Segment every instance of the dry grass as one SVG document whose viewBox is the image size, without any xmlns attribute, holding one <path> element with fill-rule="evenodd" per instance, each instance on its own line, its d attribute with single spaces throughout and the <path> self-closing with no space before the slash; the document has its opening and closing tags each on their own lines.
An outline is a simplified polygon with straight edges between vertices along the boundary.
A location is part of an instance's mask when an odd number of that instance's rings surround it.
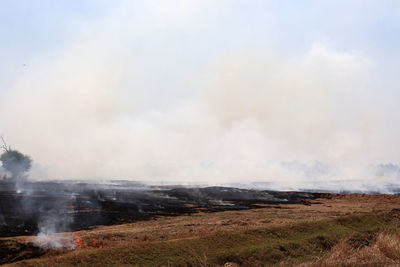
<svg viewBox="0 0 400 267">
<path fill-rule="evenodd" d="M 169 217 L 161 217 L 154 220 L 121 225 L 103 226 L 91 230 L 75 232 L 83 241 L 82 249 L 74 251 L 65 251 L 43 255 L 39 258 L 15 262 L 13 266 L 58 266 L 220 266 L 229 262 L 232 267 L 235 262 L 245 266 L 262 266 L 277 265 L 290 266 L 320 257 L 320 260 L 308 263 L 302 266 L 357 266 L 361 262 L 369 263 L 365 266 L 400 265 L 395 257 L 400 254 L 399 245 L 400 235 L 395 235 L 384 232 L 375 237 L 374 234 L 387 228 L 394 229 L 398 228 L 400 209 L 400 197 L 391 195 L 373 195 L 354 194 L 350 195 L 333 195 L 331 199 L 317 199 L 310 205 L 291 204 L 287 205 L 265 205 L 259 209 L 210 213 L 200 213 L 189 216 Z M 334 247 L 340 238 L 353 236 L 358 233 L 356 244 L 351 244 L 352 239 L 341 241 Z M 24 242 L 30 237 L 18 237 L 13 240 Z M 93 241 L 102 244 L 103 248 L 94 248 Z M 323 258 L 331 251 L 329 258 Z M 375 239 L 373 245 L 368 243 Z M 341 260 L 347 260 L 345 265 Z"/>
<path fill-rule="evenodd" d="M 301 267 L 311 267 L 324 266 L 328 267 L 330 266 L 334 267 L 339 266 L 400 266 L 400 232 L 382 232 L 377 235 L 375 240 L 372 245 L 355 248 L 351 245 L 348 239 L 343 239 L 334 246 L 329 257 L 322 259 L 320 259 L 310 263 L 305 263 L 298 266 Z"/>
</svg>

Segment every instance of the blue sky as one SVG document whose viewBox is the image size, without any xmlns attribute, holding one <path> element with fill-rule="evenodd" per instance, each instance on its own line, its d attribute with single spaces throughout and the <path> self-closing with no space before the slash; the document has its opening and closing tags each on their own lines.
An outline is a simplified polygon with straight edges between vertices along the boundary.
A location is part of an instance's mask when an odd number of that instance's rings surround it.
<svg viewBox="0 0 400 267">
<path fill-rule="evenodd" d="M 190 181 L 199 180 L 238 181 L 247 176 L 254 180 L 272 180 L 279 176 L 290 185 L 309 178 L 284 168 L 286 162 L 311 168 L 319 161 L 331 171 L 321 175 L 320 179 L 357 178 L 368 174 L 374 180 L 370 167 L 384 163 L 397 164 L 399 154 L 391 148 L 400 129 L 392 126 L 399 120 L 396 110 L 399 97 L 398 81 L 400 33 L 400 3 L 396 1 L 128 1 L 27 1 L 2 1 L 0 14 L 0 131 L 21 149 L 32 155 L 43 173 L 52 178 L 72 178 L 107 177 Z M 98 151 L 101 143 L 111 139 L 122 140 L 105 146 Z M 76 159 L 67 164 L 66 159 L 73 155 Z M 309 137 L 302 132 L 313 130 Z M 157 145 L 165 152 L 159 153 Z M 82 148 L 79 152 L 74 143 Z"/>
<path fill-rule="evenodd" d="M 222 4 L 218 4 L 216 17 L 208 34 L 214 40 L 214 49 L 218 49 L 221 44 L 223 50 L 229 49 L 229 42 L 234 41 L 237 45 L 248 42 L 252 43 L 275 42 L 290 52 L 307 49 L 311 42 L 321 39 L 327 41 L 339 49 L 350 50 L 361 50 L 368 53 L 374 53 L 390 61 L 393 57 L 398 57 L 399 14 L 400 4 L 396 1 L 250 1 L 226 1 Z M 31 1 L 2 1 L 0 12 L 1 52 L 9 54 L 23 54 L 29 57 L 42 52 L 47 49 L 53 49 L 67 42 L 83 23 L 105 19 L 123 4 L 123 0 L 111 3 L 106 1 Z M 196 14 L 204 19 L 207 25 L 207 13 L 209 9 L 215 9 L 214 4 L 207 3 L 208 7 L 202 9 Z M 134 14 L 142 6 L 140 1 L 130 1 Z M 190 32 L 182 32 L 180 37 L 190 36 Z M 180 1 L 171 1 L 171 6 Z M 218 36 L 214 30 L 220 30 Z M 156 1 L 149 1 L 156 6 Z"/>
<path fill-rule="evenodd" d="M 208 64 L 218 56 L 247 46 L 266 47 L 282 51 L 289 56 L 305 53 L 315 42 L 322 42 L 339 51 L 363 53 L 373 58 L 375 63 L 380 65 L 377 70 L 395 78 L 399 60 L 400 4 L 396 1 L 238 1 L 221 1 L 217 4 L 210 2 L 187 8 L 196 20 L 193 30 L 177 25 L 167 25 L 152 30 L 152 34 L 160 35 L 158 40 L 143 35 L 130 43 L 132 49 L 143 50 L 139 53 L 163 57 L 168 56 L 168 53 L 180 53 L 189 67 L 201 64 Z M 147 4 L 142 1 L 75 1 L 2 1 L 0 12 L 0 56 L 5 59 L 0 64 L 3 75 L 1 82 L 3 91 L 20 66 L 51 51 L 57 51 L 73 42 L 83 25 L 92 24 L 113 18 L 122 5 L 130 5 L 125 16 L 140 17 L 146 25 L 141 25 L 145 29 L 155 22 L 157 14 L 152 7 L 157 6 L 157 1 L 151 1 Z M 171 9 L 184 6 L 186 1 L 173 1 L 169 4 Z M 165 44 L 165 48 L 151 47 L 161 42 Z M 119 33 L 123 42 L 123 31 Z M 185 17 L 179 23 L 185 24 Z M 94 26 L 96 31 L 102 31 Z"/>
</svg>

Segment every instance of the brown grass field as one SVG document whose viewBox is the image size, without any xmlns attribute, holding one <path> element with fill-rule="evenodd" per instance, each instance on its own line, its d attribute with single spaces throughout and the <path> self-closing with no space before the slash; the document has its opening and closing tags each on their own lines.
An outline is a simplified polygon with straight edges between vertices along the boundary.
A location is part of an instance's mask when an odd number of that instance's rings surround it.
<svg viewBox="0 0 400 267">
<path fill-rule="evenodd" d="M 3 258 L 0 262 L 8 266 L 229 266 L 400 266 L 400 197 L 391 195 L 343 194 L 333 194 L 325 198 L 310 200 L 308 205 L 298 204 L 263 205 L 261 208 L 237 211 L 209 212 L 201 212 L 190 215 L 171 217 L 158 217 L 151 220 L 119 225 L 101 226 L 87 230 L 72 233 L 81 240 L 81 247 L 75 250 L 47 250 L 31 246 L 32 236 L 23 236 L 0 239 L 0 252 Z"/>
</svg>

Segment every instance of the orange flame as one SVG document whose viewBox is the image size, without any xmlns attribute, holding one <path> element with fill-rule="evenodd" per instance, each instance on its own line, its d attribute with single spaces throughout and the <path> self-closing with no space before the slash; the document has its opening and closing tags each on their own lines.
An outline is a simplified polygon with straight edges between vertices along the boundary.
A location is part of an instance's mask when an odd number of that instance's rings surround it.
<svg viewBox="0 0 400 267">
<path fill-rule="evenodd" d="M 103 246 L 101 242 L 98 242 L 94 239 L 92 242 L 91 246 L 97 248 L 102 248 Z"/>
<path fill-rule="evenodd" d="M 80 238 L 78 237 L 74 239 L 74 244 L 76 249 L 78 249 L 82 247 L 82 242 Z"/>
</svg>

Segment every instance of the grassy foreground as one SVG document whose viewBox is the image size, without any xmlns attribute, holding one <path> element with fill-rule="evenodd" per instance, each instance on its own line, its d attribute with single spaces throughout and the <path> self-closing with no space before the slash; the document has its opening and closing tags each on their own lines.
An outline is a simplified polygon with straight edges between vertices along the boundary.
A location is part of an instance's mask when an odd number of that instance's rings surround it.
<svg viewBox="0 0 400 267">
<path fill-rule="evenodd" d="M 243 266 L 261 266 L 279 264 L 290 265 L 313 260 L 326 254 L 340 240 L 345 237 L 350 239 L 356 247 L 373 240 L 374 234 L 384 229 L 388 231 L 397 229 L 397 219 L 389 214 L 367 214 L 365 215 L 352 215 L 339 218 L 309 222 L 291 223 L 283 226 L 267 227 L 255 229 L 233 231 L 222 231 L 209 236 L 188 238 L 158 242 L 143 243 L 126 247 L 122 246 L 98 249 L 85 249 L 64 253 L 52 252 L 40 258 L 15 263 L 14 266 L 75 266 L 79 265 L 94 266 L 221 266 L 227 262 L 234 262 Z"/>
</svg>

